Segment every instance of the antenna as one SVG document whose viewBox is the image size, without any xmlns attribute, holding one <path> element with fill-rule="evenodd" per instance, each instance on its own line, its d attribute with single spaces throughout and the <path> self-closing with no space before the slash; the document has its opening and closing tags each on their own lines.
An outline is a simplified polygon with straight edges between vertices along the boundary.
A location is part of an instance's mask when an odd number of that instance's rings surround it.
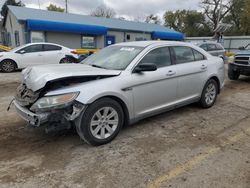
<svg viewBox="0 0 250 188">
<path fill-rule="evenodd" d="M 67 14 L 68 12 L 68 0 L 65 0 L 65 10 Z"/>
</svg>

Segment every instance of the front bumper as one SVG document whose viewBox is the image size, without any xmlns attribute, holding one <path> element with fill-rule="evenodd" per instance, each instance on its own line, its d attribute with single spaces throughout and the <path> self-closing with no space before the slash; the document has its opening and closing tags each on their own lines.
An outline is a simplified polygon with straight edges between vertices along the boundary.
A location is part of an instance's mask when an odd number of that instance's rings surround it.
<svg viewBox="0 0 250 188">
<path fill-rule="evenodd" d="M 250 74 L 250 65 L 242 65 L 234 63 L 230 63 L 229 65 L 229 69 L 233 70 L 234 71 L 239 72 L 241 74 L 249 76 Z"/>
<path fill-rule="evenodd" d="M 29 123 L 30 125 L 38 127 L 42 124 L 48 121 L 49 113 L 46 113 L 36 114 L 32 112 L 28 109 L 19 105 L 17 101 L 14 101 L 14 104 L 16 111 L 20 117 Z"/>
</svg>

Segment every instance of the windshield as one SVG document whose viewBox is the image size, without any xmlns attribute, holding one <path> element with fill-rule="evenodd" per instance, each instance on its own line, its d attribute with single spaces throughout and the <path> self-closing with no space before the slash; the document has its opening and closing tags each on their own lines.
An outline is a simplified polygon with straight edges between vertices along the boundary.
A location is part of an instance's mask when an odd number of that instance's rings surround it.
<svg viewBox="0 0 250 188">
<path fill-rule="evenodd" d="M 115 70 L 125 70 L 126 68 L 131 62 L 143 49 L 142 47 L 120 46 L 112 46 L 105 48 L 98 52 L 90 56 L 86 59 L 81 62 L 81 63 L 93 66 L 94 67 L 102 68 L 106 69 Z"/>
</svg>

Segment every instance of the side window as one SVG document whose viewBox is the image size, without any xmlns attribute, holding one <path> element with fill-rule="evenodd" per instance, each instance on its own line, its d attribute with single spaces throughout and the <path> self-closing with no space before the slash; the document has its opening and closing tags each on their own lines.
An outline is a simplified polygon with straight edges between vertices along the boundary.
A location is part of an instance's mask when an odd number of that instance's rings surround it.
<svg viewBox="0 0 250 188">
<path fill-rule="evenodd" d="M 169 48 L 167 47 L 160 47 L 162 48 L 158 48 L 151 51 L 141 60 L 140 64 L 148 63 L 152 63 L 156 65 L 158 68 L 167 66 L 171 65 L 171 61 Z"/>
<path fill-rule="evenodd" d="M 217 49 L 216 45 L 214 44 L 207 44 L 208 48 L 208 51 L 216 51 Z"/>
<path fill-rule="evenodd" d="M 192 48 L 183 46 L 175 46 L 177 47 L 172 47 L 173 51 L 174 51 L 176 60 L 176 64 L 188 63 L 189 62 L 195 61 L 195 60 Z"/>
<path fill-rule="evenodd" d="M 203 44 L 199 47 L 205 50 L 205 51 L 209 50 L 207 48 L 207 44 Z"/>
<path fill-rule="evenodd" d="M 217 49 L 220 50 L 224 50 L 222 46 L 220 44 L 216 44 Z"/>
<path fill-rule="evenodd" d="M 36 45 L 31 45 L 27 47 L 25 47 L 17 51 L 17 53 L 21 53 L 19 52 L 23 51 L 26 53 L 40 52 L 43 51 L 43 45 L 41 44 L 34 44 Z"/>
<path fill-rule="evenodd" d="M 205 56 L 199 52 L 193 49 L 193 53 L 195 58 L 195 61 L 198 61 L 205 60 Z"/>
<path fill-rule="evenodd" d="M 57 51 L 62 49 L 62 47 L 54 45 L 46 44 L 44 46 L 44 51 Z"/>
</svg>

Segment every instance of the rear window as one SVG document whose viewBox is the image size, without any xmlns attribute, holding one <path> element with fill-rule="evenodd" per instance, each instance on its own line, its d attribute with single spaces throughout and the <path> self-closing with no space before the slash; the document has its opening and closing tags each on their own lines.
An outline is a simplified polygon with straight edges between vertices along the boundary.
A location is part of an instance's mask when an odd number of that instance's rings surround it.
<svg viewBox="0 0 250 188">
<path fill-rule="evenodd" d="M 214 44 L 207 44 L 208 50 L 209 51 L 216 51 L 217 49 L 216 45 Z"/>
<path fill-rule="evenodd" d="M 62 47 L 54 45 L 45 44 L 44 47 L 44 51 L 57 51 L 62 49 Z"/>
<path fill-rule="evenodd" d="M 216 44 L 217 49 L 220 50 L 224 50 L 222 46 L 220 44 Z"/>
</svg>

